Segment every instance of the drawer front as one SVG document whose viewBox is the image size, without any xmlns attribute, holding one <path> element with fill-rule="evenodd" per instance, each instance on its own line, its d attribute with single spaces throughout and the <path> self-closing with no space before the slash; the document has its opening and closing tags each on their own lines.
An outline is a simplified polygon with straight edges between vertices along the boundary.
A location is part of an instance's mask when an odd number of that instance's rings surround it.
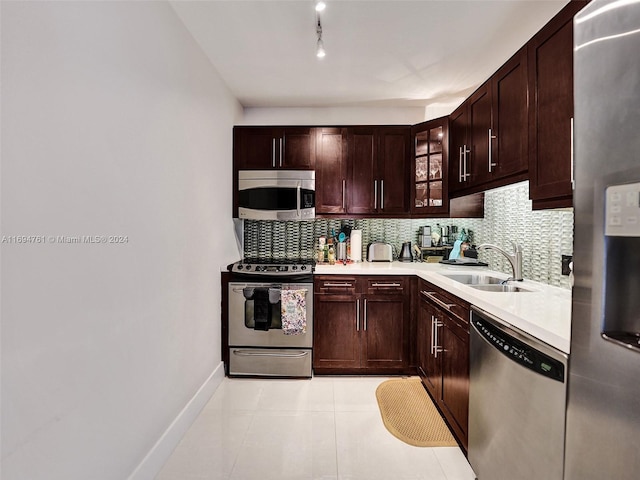
<svg viewBox="0 0 640 480">
<path fill-rule="evenodd" d="M 229 352 L 229 376 L 262 376 L 285 377 L 312 377 L 312 349 L 270 349 L 252 348 L 230 347 Z"/>
<path fill-rule="evenodd" d="M 469 324 L 470 310 L 470 305 L 461 299 L 430 283 L 422 279 L 421 278 L 420 283 L 419 293 L 421 297 L 431 301 L 431 302 L 452 315 L 455 320 L 462 322 L 464 326 Z"/>
<path fill-rule="evenodd" d="M 382 276 L 378 277 L 375 276 L 371 277 L 366 277 L 364 288 L 364 292 L 367 294 L 379 295 L 384 294 L 390 294 L 394 295 L 403 294 L 406 290 L 408 292 L 409 278 L 405 276 Z"/>
<path fill-rule="evenodd" d="M 332 294 L 351 295 L 357 293 L 357 277 L 332 275 L 325 276 L 314 276 L 314 291 L 321 294 L 326 293 Z"/>
</svg>

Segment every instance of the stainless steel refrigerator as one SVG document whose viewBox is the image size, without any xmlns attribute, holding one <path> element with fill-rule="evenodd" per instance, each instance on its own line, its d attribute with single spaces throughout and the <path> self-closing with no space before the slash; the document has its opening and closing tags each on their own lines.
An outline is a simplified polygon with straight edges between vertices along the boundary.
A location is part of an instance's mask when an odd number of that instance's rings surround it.
<svg viewBox="0 0 640 480">
<path fill-rule="evenodd" d="M 640 60 L 640 0 L 593 0 L 574 19 L 575 116 L 574 120 L 575 216 L 573 309 L 566 429 L 565 480 L 613 479 L 620 480 L 640 478 Z"/>
</svg>

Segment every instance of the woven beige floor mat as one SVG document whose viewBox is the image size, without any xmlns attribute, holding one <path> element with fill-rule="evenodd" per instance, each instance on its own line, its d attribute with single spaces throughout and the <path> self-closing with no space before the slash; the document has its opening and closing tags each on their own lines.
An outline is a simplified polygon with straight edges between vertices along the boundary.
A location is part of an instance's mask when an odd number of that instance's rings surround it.
<svg viewBox="0 0 640 480">
<path fill-rule="evenodd" d="M 376 395 L 383 421 L 388 431 L 401 440 L 411 445 L 421 447 L 452 446 L 458 445 L 446 424 L 422 384 L 419 378 L 390 379 L 377 386 Z"/>
</svg>

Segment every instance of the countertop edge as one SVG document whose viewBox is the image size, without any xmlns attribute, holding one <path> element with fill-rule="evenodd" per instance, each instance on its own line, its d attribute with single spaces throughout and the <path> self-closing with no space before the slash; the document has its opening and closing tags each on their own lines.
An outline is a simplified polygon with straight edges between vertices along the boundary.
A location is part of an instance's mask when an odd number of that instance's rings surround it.
<svg viewBox="0 0 640 480">
<path fill-rule="evenodd" d="M 570 354 L 571 295 L 571 291 L 566 289 L 528 280 L 517 283 L 533 291 L 516 293 L 506 293 L 484 292 L 445 277 L 449 273 L 463 274 L 474 273 L 485 273 L 507 279 L 507 275 L 501 272 L 492 271 L 487 267 L 448 266 L 439 264 L 390 262 L 382 264 L 378 262 L 374 263 L 362 262 L 362 263 L 343 265 L 317 265 L 314 274 L 319 275 L 415 275 L 443 289 L 477 307 L 499 318 L 507 324 L 532 336 L 566 354 Z"/>
</svg>

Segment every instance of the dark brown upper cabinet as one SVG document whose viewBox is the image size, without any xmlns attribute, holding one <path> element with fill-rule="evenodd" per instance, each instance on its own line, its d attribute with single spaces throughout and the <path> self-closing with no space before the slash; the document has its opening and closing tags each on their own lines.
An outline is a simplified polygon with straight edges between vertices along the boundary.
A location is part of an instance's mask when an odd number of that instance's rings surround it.
<svg viewBox="0 0 640 480">
<path fill-rule="evenodd" d="M 488 135 L 491 130 L 491 118 L 492 111 L 491 90 L 491 86 L 490 82 L 486 82 L 468 99 L 469 119 L 469 150 L 467 158 L 467 173 L 470 173 L 469 182 L 472 185 L 481 185 L 489 180 L 489 167 L 488 169 L 490 143 L 488 140 Z"/>
<path fill-rule="evenodd" d="M 315 166 L 316 152 L 316 133 L 314 128 L 306 127 L 234 127 L 234 166 L 235 170 L 280 168 L 289 169 L 313 170 Z"/>
<path fill-rule="evenodd" d="M 533 201 L 533 209 L 545 208 L 566 207 L 572 205 L 572 160 L 573 78 L 573 16 L 589 2 L 583 1 L 572 1 L 531 39 L 528 45 L 529 88 L 531 99 L 529 111 L 529 165 L 530 197 Z"/>
<path fill-rule="evenodd" d="M 467 158 L 470 152 L 468 137 L 469 120 L 468 109 L 468 104 L 466 101 L 452 113 L 449 118 L 449 127 L 450 131 L 449 140 L 450 151 L 449 170 L 449 192 L 452 194 L 463 189 L 469 185 L 468 179 L 471 175 L 467 171 Z"/>
<path fill-rule="evenodd" d="M 347 212 L 346 206 L 347 184 L 347 132 L 346 128 L 338 128 L 322 127 L 317 129 L 316 181 L 316 214 L 343 214 Z"/>
<path fill-rule="evenodd" d="M 408 214 L 409 208 L 408 169 L 410 156 L 410 126 L 389 126 L 387 127 L 352 127 L 347 129 L 347 145 L 348 171 L 346 184 L 347 196 L 347 213 L 357 215 L 400 216 Z"/>
<path fill-rule="evenodd" d="M 448 116 L 412 126 L 411 132 L 413 143 L 413 149 L 411 174 L 411 213 L 417 216 L 446 216 L 449 208 L 448 187 L 448 163 L 449 127 Z"/>
<path fill-rule="evenodd" d="M 450 149 L 454 157 L 450 163 L 450 169 L 449 192 L 454 195 L 460 192 L 468 193 L 488 180 L 484 170 L 487 164 L 489 143 L 487 137 L 489 131 L 491 127 L 491 94 L 490 85 L 487 81 L 453 113 L 450 118 L 451 133 L 450 140 Z M 457 163 L 455 157 L 457 153 Z"/>
<path fill-rule="evenodd" d="M 467 99 L 450 117 L 450 139 L 451 152 L 449 189 L 453 196 L 466 195 L 526 179 L 528 146 L 527 136 L 528 132 L 527 49 L 523 48 L 508 61 L 486 82 Z"/>
<path fill-rule="evenodd" d="M 382 214 L 400 215 L 409 213 L 409 199 L 408 176 L 411 150 L 410 145 L 410 126 L 391 127 L 380 127 L 378 132 L 379 142 L 379 156 L 378 165 L 380 186 L 380 203 L 378 212 Z"/>
<path fill-rule="evenodd" d="M 492 128 L 488 136 L 490 145 L 487 169 L 489 174 L 499 178 L 507 178 L 515 175 L 526 174 L 528 167 L 528 101 L 527 48 L 523 47 L 495 73 L 491 80 L 492 96 Z M 524 178 L 519 178 L 511 181 L 518 181 Z"/>
<path fill-rule="evenodd" d="M 349 166 L 348 171 L 348 205 L 347 209 L 350 214 L 372 214 L 377 213 L 379 203 L 378 164 L 378 145 L 375 127 L 353 127 L 348 129 L 348 134 L 347 138 Z"/>
</svg>

